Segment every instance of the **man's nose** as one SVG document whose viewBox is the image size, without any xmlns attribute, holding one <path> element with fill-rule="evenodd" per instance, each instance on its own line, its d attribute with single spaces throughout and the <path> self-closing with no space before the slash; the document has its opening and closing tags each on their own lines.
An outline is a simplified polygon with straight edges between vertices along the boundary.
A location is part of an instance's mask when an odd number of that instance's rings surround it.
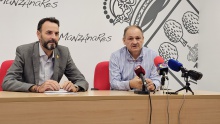
<svg viewBox="0 0 220 124">
<path fill-rule="evenodd" d="M 135 40 L 134 38 L 132 41 L 133 44 L 136 44 L 137 42 L 136 38 Z"/>
<path fill-rule="evenodd" d="M 53 32 L 51 36 L 53 39 L 56 38 L 56 34 L 54 33 Z"/>
</svg>

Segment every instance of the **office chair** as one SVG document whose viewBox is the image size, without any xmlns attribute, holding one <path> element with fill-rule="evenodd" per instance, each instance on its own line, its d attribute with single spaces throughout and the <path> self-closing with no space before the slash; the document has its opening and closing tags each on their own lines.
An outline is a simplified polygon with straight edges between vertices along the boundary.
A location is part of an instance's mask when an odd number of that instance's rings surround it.
<svg viewBox="0 0 220 124">
<path fill-rule="evenodd" d="M 95 68 L 94 77 L 94 88 L 91 89 L 94 90 L 110 90 L 109 74 L 109 61 L 103 61 L 99 63 L 98 63 Z"/>
<path fill-rule="evenodd" d="M 9 69 L 12 64 L 14 60 L 5 60 L 7 61 L 3 61 L 1 65 L 0 74 L 0 91 L 2 91 L 2 86 L 3 80 L 6 74 L 8 69 Z"/>
</svg>

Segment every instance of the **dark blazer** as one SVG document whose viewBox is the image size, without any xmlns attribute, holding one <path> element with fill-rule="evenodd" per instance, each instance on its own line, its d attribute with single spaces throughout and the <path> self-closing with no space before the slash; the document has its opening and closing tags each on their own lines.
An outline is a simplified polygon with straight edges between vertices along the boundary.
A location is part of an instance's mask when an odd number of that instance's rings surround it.
<svg viewBox="0 0 220 124">
<path fill-rule="evenodd" d="M 7 73 L 4 79 L 2 87 L 3 87 L 3 90 L 8 91 L 23 91 L 28 92 L 29 88 L 34 84 L 38 85 L 39 81 L 39 66 L 40 62 L 39 47 L 39 41 L 33 43 L 22 45 L 17 47 L 16 52 L 16 56 L 14 62 L 7 72 Z M 83 75 L 78 69 L 72 59 L 68 48 L 64 46 L 58 45 L 54 50 L 54 72 L 51 79 L 60 82 L 61 78 L 62 78 L 63 74 L 72 82 L 81 87 L 82 90 L 84 91 L 88 90 L 88 83 L 85 79 Z"/>
</svg>

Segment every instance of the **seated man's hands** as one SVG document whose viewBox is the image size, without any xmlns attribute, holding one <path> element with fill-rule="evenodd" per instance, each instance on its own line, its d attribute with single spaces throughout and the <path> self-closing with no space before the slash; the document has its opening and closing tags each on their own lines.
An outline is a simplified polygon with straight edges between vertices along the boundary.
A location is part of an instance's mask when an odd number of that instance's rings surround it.
<svg viewBox="0 0 220 124">
<path fill-rule="evenodd" d="M 79 87 L 71 82 L 72 81 L 65 81 L 61 86 L 61 88 L 67 91 L 72 92 L 77 92 L 79 89 Z"/>
<path fill-rule="evenodd" d="M 130 80 L 129 84 L 131 88 L 133 88 L 141 90 L 142 88 L 143 83 L 139 77 L 137 76 L 136 76 L 131 80 Z M 154 91 L 155 90 L 155 86 L 151 79 L 146 78 L 145 80 L 147 84 L 146 83 L 146 88 L 150 91 Z"/>
<path fill-rule="evenodd" d="M 143 84 L 141 80 L 138 76 L 136 76 L 131 80 L 130 80 L 129 84 L 131 89 L 132 88 L 141 90 L 142 88 L 142 84 Z"/>
<path fill-rule="evenodd" d="M 60 86 L 57 81 L 52 80 L 48 80 L 46 81 L 42 84 L 39 86 L 38 85 L 36 91 L 40 93 L 42 93 L 46 91 L 58 91 L 60 88 Z"/>
<path fill-rule="evenodd" d="M 149 91 L 154 91 L 156 88 L 154 84 L 151 79 L 146 78 L 145 80 L 146 80 L 147 84 L 146 88 L 147 87 Z"/>
<path fill-rule="evenodd" d="M 79 91 L 79 87 L 71 82 L 72 81 L 65 81 L 63 84 L 59 85 L 60 84 L 56 81 L 52 80 L 47 80 L 47 81 L 40 85 L 39 86 L 35 85 L 31 86 L 29 90 L 31 92 L 37 92 L 42 93 L 46 91 L 57 91 L 61 89 L 61 88 L 67 91 L 71 92 L 75 92 Z"/>
</svg>

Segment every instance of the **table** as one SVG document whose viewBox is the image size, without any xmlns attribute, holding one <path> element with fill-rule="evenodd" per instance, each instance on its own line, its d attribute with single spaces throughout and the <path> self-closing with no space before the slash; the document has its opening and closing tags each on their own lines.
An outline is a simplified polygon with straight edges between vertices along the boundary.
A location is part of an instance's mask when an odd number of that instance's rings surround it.
<svg viewBox="0 0 220 124">
<path fill-rule="evenodd" d="M 133 91 L 109 91 L 93 91 L 81 92 L 74 94 L 56 94 L 50 95 L 42 93 L 34 93 L 14 92 L 0 91 L 0 123 L 3 124 L 70 124 L 149 124 L 150 114 L 149 95 L 142 95 L 134 94 Z M 168 119 L 167 108 L 169 112 L 169 124 L 178 124 L 179 120 L 183 124 L 220 124 L 220 92 L 200 91 L 194 91 L 195 95 L 191 95 L 190 92 L 185 95 L 181 94 L 177 95 L 167 95 L 162 93 L 162 91 L 159 91 L 154 94 L 151 94 L 152 110 L 152 124 L 168 124 Z M 183 102 L 183 105 L 180 114 L 180 119 L 178 120 L 178 115 Z"/>
</svg>

